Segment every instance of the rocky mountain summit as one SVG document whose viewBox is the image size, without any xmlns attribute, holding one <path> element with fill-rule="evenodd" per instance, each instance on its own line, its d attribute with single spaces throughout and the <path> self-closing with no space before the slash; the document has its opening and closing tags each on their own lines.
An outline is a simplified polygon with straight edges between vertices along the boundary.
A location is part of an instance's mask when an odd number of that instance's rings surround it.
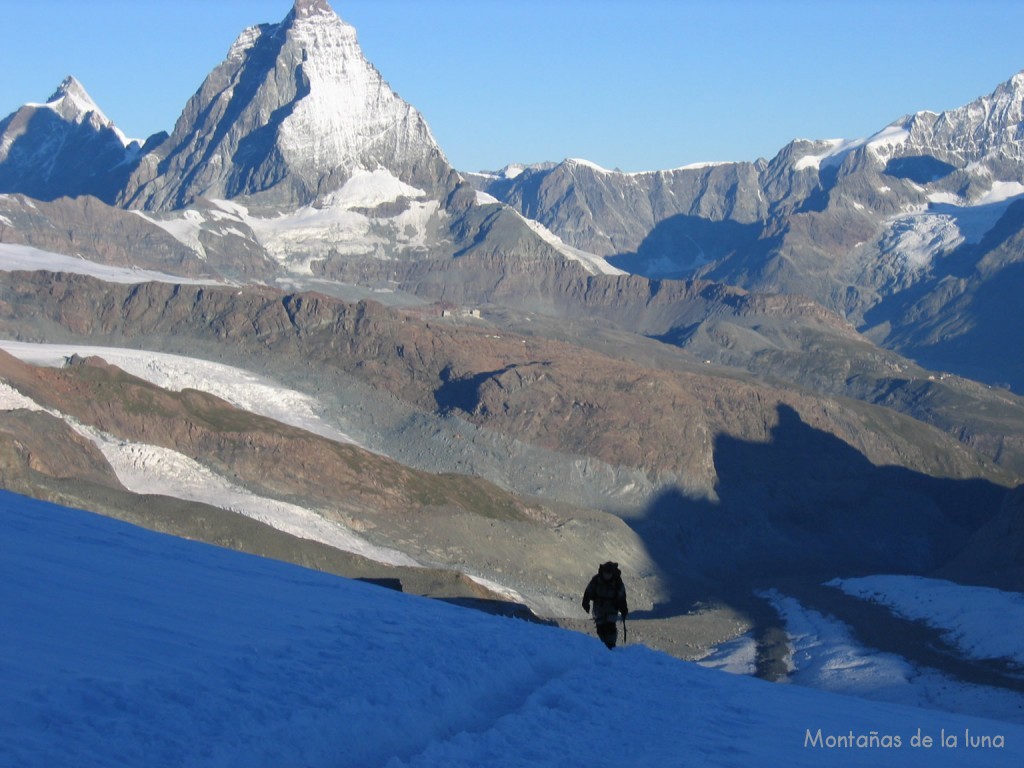
<svg viewBox="0 0 1024 768">
<path fill-rule="evenodd" d="M 143 145 L 128 143 L 73 79 L 68 80 L 46 106 L 27 105 L 4 121 L 3 153 L 0 157 L 0 191 L 46 200 L 91 195 L 116 206 L 108 211 L 92 206 L 96 230 L 129 209 L 178 238 L 211 272 L 227 277 L 306 276 L 357 267 L 395 258 L 450 258 L 486 240 L 490 231 L 500 231 L 501 248 L 523 254 L 578 258 L 551 236 L 543 238 L 506 206 L 482 212 L 472 189 L 450 166 L 419 112 L 396 94 L 360 50 L 355 31 L 324 2 L 299 0 L 282 22 L 245 29 L 184 108 L 171 134 L 156 134 Z M 45 227 L 12 233 L 10 241 L 43 247 L 54 240 Z M 0 207 L 19 205 L 3 199 Z"/>
<path fill-rule="evenodd" d="M 359 50 L 355 29 L 340 19 L 324 1 L 300 0 L 281 23 L 256 26 L 243 31 L 185 108 L 169 138 L 144 158 L 119 198 L 124 205 L 152 210 L 173 210 L 193 203 L 198 199 L 243 199 L 255 208 L 276 210 L 330 205 L 333 198 L 357 172 L 389 174 L 408 197 L 445 197 L 454 185 L 451 170 L 419 112 L 397 96 Z"/>
<path fill-rule="evenodd" d="M 927 112 L 917 113 L 903 123 L 902 127 L 907 133 L 901 154 L 906 157 L 932 157 L 959 169 L 975 162 L 986 167 L 997 181 L 1002 172 L 1008 176 L 1002 181 L 1011 181 L 1024 157 L 1020 147 L 1024 137 L 1024 71 L 998 86 L 992 94 L 980 98 L 965 106 L 938 114 Z"/>
<path fill-rule="evenodd" d="M 45 103 L 25 105 L 0 122 L 0 193 L 17 192 L 42 200 L 51 200 L 64 196 L 91 195 L 112 203 L 131 171 L 141 150 L 140 142 L 128 140 L 104 114 L 76 79 L 69 75 Z"/>
</svg>

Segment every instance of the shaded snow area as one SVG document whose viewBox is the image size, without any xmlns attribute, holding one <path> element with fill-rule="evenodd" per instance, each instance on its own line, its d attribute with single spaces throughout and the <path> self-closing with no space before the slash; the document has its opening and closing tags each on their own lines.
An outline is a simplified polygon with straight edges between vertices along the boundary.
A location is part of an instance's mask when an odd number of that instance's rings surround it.
<svg viewBox="0 0 1024 768">
<path fill-rule="evenodd" d="M 917 667 L 901 656 L 864 647 L 857 642 L 845 624 L 801 605 L 797 600 L 773 590 L 765 593 L 785 621 L 791 649 L 789 681 L 798 685 L 881 701 L 974 715 L 1024 724 L 1024 694 L 992 687 L 961 682 L 935 671 Z M 1020 635 L 1021 618 L 1012 614 L 1001 617 L 985 612 L 969 619 L 979 633 L 1007 633 L 1018 648 L 1024 644 Z M 944 596 L 944 609 L 964 608 L 967 593 L 952 591 Z"/>
<path fill-rule="evenodd" d="M 179 284 L 210 285 L 224 282 L 211 279 L 191 279 L 151 270 L 114 266 L 97 263 L 81 258 L 41 250 L 30 246 L 6 243 L 0 243 L 0 271 L 33 271 L 44 270 L 92 276 L 108 282 L 130 284 L 149 282 L 161 282 Z"/>
<path fill-rule="evenodd" d="M 979 243 L 998 222 L 1012 203 L 1021 198 L 1024 186 L 1016 183 L 993 182 L 991 190 L 974 202 L 969 202 L 949 193 L 939 192 L 928 194 L 928 209 L 909 212 L 890 219 L 878 245 L 882 253 L 893 254 L 903 268 L 912 271 L 928 268 L 935 259 L 949 253 L 964 243 Z"/>
<path fill-rule="evenodd" d="M 915 272 L 926 269 L 938 258 L 950 252 L 965 242 L 965 237 L 959 226 L 957 217 L 947 213 L 916 213 L 891 219 L 877 246 L 882 254 L 890 254 L 901 271 Z"/>
<path fill-rule="evenodd" d="M 755 675 L 757 671 L 757 657 L 758 645 L 756 639 L 748 632 L 733 639 L 720 644 L 714 648 L 705 656 L 699 659 L 698 663 L 705 667 L 739 675 Z"/>
<path fill-rule="evenodd" d="M 0 766 L 39 766 L 213 766 L 474 766 L 852 766 L 1017 765 L 1024 754 L 1024 727 L 774 684 L 702 668 L 637 645 L 609 651 L 593 637 L 479 612 L 138 529 L 123 523 L 0 491 Z"/>
<path fill-rule="evenodd" d="M 857 597 L 885 605 L 904 618 L 923 621 L 944 632 L 944 638 L 967 656 L 977 659 L 1007 659 L 1024 671 L 1024 595 L 985 587 L 967 587 L 943 580 L 911 576 L 880 575 L 868 577 L 834 580 L 828 584 Z"/>
</svg>

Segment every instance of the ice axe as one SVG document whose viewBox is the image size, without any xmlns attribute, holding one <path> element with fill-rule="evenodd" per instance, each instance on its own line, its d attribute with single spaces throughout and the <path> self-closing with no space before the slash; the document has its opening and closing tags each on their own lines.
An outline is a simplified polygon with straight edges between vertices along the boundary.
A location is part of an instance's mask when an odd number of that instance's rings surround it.
<svg viewBox="0 0 1024 768">
<path fill-rule="evenodd" d="M 626 616 L 624 615 L 622 616 L 623 630 L 623 645 L 628 644 L 628 634 L 626 620 Z"/>
</svg>

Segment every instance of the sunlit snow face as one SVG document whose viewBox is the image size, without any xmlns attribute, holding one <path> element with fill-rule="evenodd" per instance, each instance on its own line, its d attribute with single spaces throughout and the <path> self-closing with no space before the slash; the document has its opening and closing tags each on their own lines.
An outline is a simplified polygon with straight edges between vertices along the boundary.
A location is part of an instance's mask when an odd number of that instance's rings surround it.
<svg viewBox="0 0 1024 768">
<path fill-rule="evenodd" d="M 420 157 L 433 140 L 417 112 L 397 96 L 363 55 L 358 45 L 354 28 L 332 14 L 321 14 L 311 18 L 298 19 L 289 31 L 286 46 L 298 61 L 308 91 L 298 100 L 280 127 L 281 149 L 291 165 L 298 167 L 309 165 L 312 171 L 321 172 L 335 168 L 363 164 L 372 168 L 374 159 L 379 161 L 391 154 L 409 152 L 411 157 Z"/>
</svg>

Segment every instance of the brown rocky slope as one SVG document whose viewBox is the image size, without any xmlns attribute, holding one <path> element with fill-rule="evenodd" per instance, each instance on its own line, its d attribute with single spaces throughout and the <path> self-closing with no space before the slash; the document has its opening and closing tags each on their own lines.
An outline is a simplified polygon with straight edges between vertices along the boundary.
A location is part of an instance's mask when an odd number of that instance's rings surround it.
<svg viewBox="0 0 1024 768">
<path fill-rule="evenodd" d="M 665 489 L 637 509 L 623 511 L 663 573 L 744 569 L 765 572 L 816 567 L 928 569 L 953 553 L 960 539 L 992 516 L 1013 479 L 949 435 L 888 410 L 728 374 L 644 367 L 561 341 L 496 332 L 492 326 L 471 327 L 387 309 L 371 302 L 348 304 L 317 294 L 286 294 L 273 290 L 160 285 L 112 286 L 84 277 L 37 273 L 9 278 L 0 287 L 3 327 L 8 334 L 38 334 L 44 328 L 51 337 L 158 349 L 226 346 L 259 371 L 270 358 L 308 371 L 319 387 L 348 377 L 431 417 L 455 418 L 561 455 L 596 459 L 609 465 L 635 468 Z M 260 479 L 277 494 L 313 475 L 300 465 Z"/>
</svg>

